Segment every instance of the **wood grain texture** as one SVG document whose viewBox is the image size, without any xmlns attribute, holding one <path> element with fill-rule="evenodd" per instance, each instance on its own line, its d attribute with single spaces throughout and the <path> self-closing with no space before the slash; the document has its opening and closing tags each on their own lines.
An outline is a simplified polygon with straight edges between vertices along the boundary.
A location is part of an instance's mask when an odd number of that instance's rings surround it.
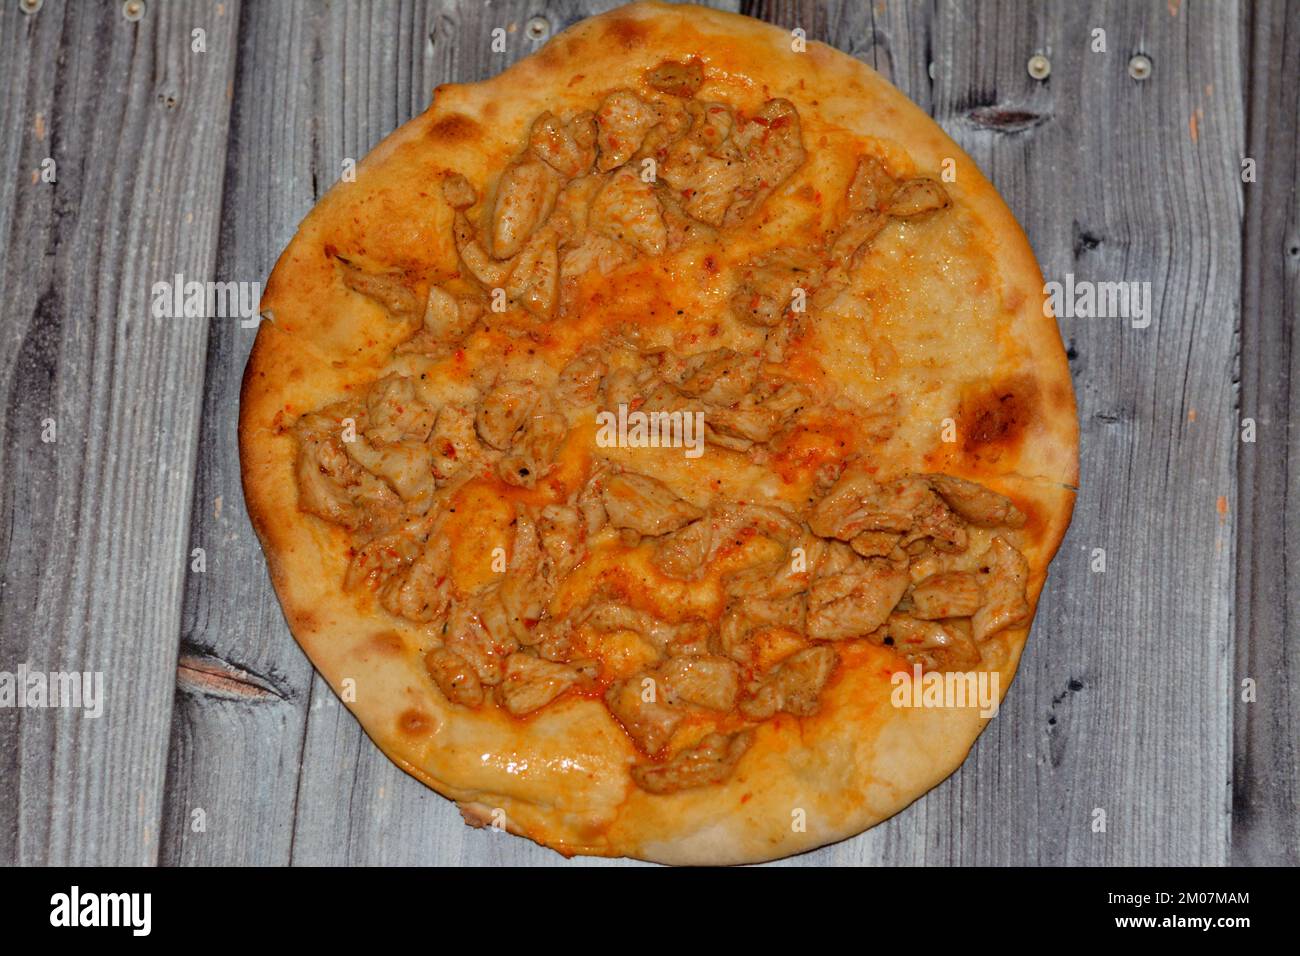
<svg viewBox="0 0 1300 956">
<path fill-rule="evenodd" d="M 89 720 L 70 710 L 0 710 L 0 861 L 24 863 L 154 863 L 174 679 L 207 328 L 199 319 L 155 319 L 150 313 L 152 283 L 178 274 L 206 278 L 215 262 L 222 161 L 225 154 L 233 21 L 208 16 L 204 4 L 172 3 L 139 23 L 126 22 L 116 4 L 50 3 L 30 18 L 13 3 L 0 7 L 0 60 L 5 70 L 0 231 L 5 247 L 0 274 L 0 390 L 5 400 L 0 478 L 1 667 L 103 672 L 107 699 L 102 717 Z M 191 54 L 190 32 L 203 20 L 213 52 Z M 56 183 L 32 178 L 45 156 L 56 160 Z M 57 443 L 41 443 L 41 421 L 57 423 Z"/>
<path fill-rule="evenodd" d="M 1238 418 L 1255 420 L 1256 441 L 1239 445 L 1237 470 L 1240 509 L 1237 557 L 1232 814 L 1232 863 L 1294 865 L 1300 856 L 1300 662 L 1294 632 L 1300 621 L 1300 567 L 1296 557 L 1300 536 L 1300 438 L 1294 423 L 1300 420 L 1300 355 L 1294 345 L 1300 307 L 1300 96 L 1292 78 L 1300 74 L 1300 4 L 1265 1 L 1251 7 L 1243 32 L 1249 62 L 1270 65 L 1253 71 L 1248 86 L 1248 133 L 1244 155 L 1257 160 L 1257 181 L 1245 186 Z M 1241 682 L 1248 679 L 1257 683 L 1257 701 L 1246 703 Z"/>
<path fill-rule="evenodd" d="M 254 333 L 234 320 L 146 322 L 149 283 L 177 272 L 226 281 L 262 282 L 303 216 L 354 159 L 424 107 L 438 82 L 484 79 L 541 46 L 525 26 L 539 16 L 551 33 L 613 2 L 156 3 L 139 26 L 125 23 L 118 6 L 48 2 L 34 18 L 0 7 L 0 72 L 13 88 L 0 102 L 0 302 L 0 392 L 8 403 L 0 428 L 0 664 L 105 670 L 111 709 L 98 723 L 69 714 L 0 711 L 0 862 L 555 865 L 561 857 L 517 838 L 465 827 L 453 805 L 399 771 L 373 745 L 291 640 L 243 508 L 234 428 L 240 381 Z M 1002 711 L 957 775 L 893 819 L 853 840 L 787 861 L 783 865 L 1299 863 L 1296 660 L 1296 486 L 1292 336 L 1300 290 L 1296 90 L 1300 3 L 844 2 L 715 3 L 809 34 L 874 66 L 931 114 L 975 158 L 1021 220 L 1049 279 L 1151 282 L 1155 319 L 1143 330 L 1118 319 L 1064 319 L 1082 422 L 1082 474 L 1074 524 L 1051 573 L 1022 669 Z M 29 183 L 44 154 L 59 159 L 58 187 Z M 1037 51 L 1051 56 L 1051 78 L 1031 80 L 1024 64 Z M 1150 79 L 1132 80 L 1126 64 L 1139 51 L 1155 64 Z M 59 444 L 39 443 L 39 421 L 54 408 Z M 1259 680 L 1259 703 L 1238 704 L 1242 677 Z M 1257 444 L 1237 440 L 1241 416 L 1259 421 Z M 1241 184 L 1241 156 L 1259 159 L 1259 182 Z M 192 27 L 208 29 L 208 54 L 188 52 Z M 188 574 L 185 555 L 204 547 L 208 570 Z M 507 52 L 490 51 L 493 28 L 507 29 Z M 1089 49 L 1094 28 L 1106 30 L 1106 53 Z M 1095 548 L 1105 549 L 1105 573 L 1090 570 Z"/>
</svg>

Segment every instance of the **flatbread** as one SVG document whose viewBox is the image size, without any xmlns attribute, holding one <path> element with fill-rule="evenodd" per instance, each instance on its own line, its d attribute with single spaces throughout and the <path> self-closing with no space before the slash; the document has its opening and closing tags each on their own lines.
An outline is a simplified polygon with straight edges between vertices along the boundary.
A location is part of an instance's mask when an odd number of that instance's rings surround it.
<svg viewBox="0 0 1300 956">
<path fill-rule="evenodd" d="M 890 702 L 897 672 L 996 674 L 1000 697 L 1013 678 L 1049 563 L 1069 523 L 1077 477 L 1077 421 L 1068 367 L 1034 256 L 1013 216 L 970 159 L 922 112 L 866 65 L 814 41 L 798 52 L 789 33 L 745 17 L 694 7 L 639 3 L 579 23 L 491 81 L 439 86 L 429 109 L 385 139 L 306 218 L 270 276 L 241 398 L 240 444 L 246 502 L 290 629 L 314 664 L 391 760 L 460 805 L 468 823 L 502 826 L 559 851 L 692 864 L 742 863 L 782 857 L 854 835 L 897 812 L 954 771 L 987 721 L 977 706 L 899 707 Z M 678 447 L 606 447 L 597 417 L 626 398 L 623 411 L 703 411 L 708 437 L 697 457 Z M 924 620 L 925 645 L 903 647 L 924 606 L 916 587 L 933 572 L 954 572 L 986 610 Z M 870 496 L 917 502 L 898 531 L 862 513 Z M 772 624 L 752 591 L 787 573 L 799 580 L 780 595 L 784 623 Z M 973 487 L 933 475 L 967 479 L 996 494 L 963 509 L 956 499 Z M 764 315 L 774 267 L 796 277 Z M 709 555 L 667 567 L 712 529 Z M 893 595 L 882 624 L 871 613 L 883 589 Z"/>
</svg>

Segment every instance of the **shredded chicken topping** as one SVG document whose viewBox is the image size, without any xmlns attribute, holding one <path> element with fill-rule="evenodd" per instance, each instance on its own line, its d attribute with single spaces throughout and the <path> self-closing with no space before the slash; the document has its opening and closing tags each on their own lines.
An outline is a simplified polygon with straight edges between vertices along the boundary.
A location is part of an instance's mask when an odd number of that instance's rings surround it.
<svg viewBox="0 0 1300 956">
<path fill-rule="evenodd" d="M 937 215 L 951 204 L 944 187 L 932 179 L 895 177 L 881 160 L 864 155 L 847 189 L 839 227 L 802 247 L 772 249 L 743 264 L 729 298 L 732 317 L 763 340 L 757 352 L 718 347 L 680 353 L 633 326 L 573 353 L 555 375 L 521 360 L 473 370 L 469 386 L 445 395 L 396 370 L 361 392 L 296 420 L 298 506 L 351 535 L 353 556 L 344 587 L 373 594 L 383 611 L 425 629 L 428 678 L 457 707 L 496 707 L 522 718 L 574 693 L 602 701 L 646 760 L 632 771 L 638 786 L 661 795 L 724 781 L 735 771 L 763 721 L 814 717 L 833 688 L 846 642 L 870 641 L 930 670 L 977 668 L 992 637 L 1028 619 L 1027 562 L 1012 542 L 1026 518 L 1011 500 L 972 481 L 943 473 L 878 477 L 871 467 L 823 468 L 806 505 L 727 498 L 707 487 L 681 488 L 595 455 L 577 476 L 561 465 L 578 416 L 629 409 L 670 420 L 703 412 L 706 445 L 759 466 L 825 401 L 812 386 L 779 365 L 804 324 L 843 289 L 874 238 L 892 224 Z M 709 83 L 701 62 L 664 62 L 645 75 L 643 90 L 617 89 L 582 113 L 537 116 L 522 147 L 492 184 L 475 184 L 457 173 L 442 178 L 461 273 L 432 286 L 337 255 L 338 280 L 408 329 L 397 355 L 446 359 L 504 309 L 528 321 L 532 340 L 567 318 L 582 278 L 669 254 L 746 223 L 806 162 L 799 113 L 788 99 L 770 99 L 750 114 L 696 95 Z M 504 567 L 491 583 L 457 587 L 447 526 L 457 492 L 474 482 L 487 483 L 514 506 L 513 538 Z M 555 614 L 557 597 L 593 556 L 638 548 L 666 587 L 688 584 L 717 595 L 717 613 L 658 616 L 613 586 Z"/>
</svg>

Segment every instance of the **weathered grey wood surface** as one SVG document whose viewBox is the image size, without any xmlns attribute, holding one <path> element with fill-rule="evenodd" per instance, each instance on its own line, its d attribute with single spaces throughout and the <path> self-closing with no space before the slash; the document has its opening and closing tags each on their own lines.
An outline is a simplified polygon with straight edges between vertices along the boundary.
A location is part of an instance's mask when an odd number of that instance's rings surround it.
<svg viewBox="0 0 1300 956">
<path fill-rule="evenodd" d="M 103 670 L 109 705 L 97 721 L 64 711 L 0 709 L 0 863 L 553 863 L 562 858 L 516 838 L 464 828 L 454 807 L 389 764 L 319 678 L 287 633 L 243 508 L 234 428 L 241 373 L 254 333 L 233 320 L 152 319 L 150 284 L 170 277 L 262 281 L 304 215 L 343 168 L 423 107 L 437 82 L 485 78 L 541 45 L 524 26 L 539 15 L 551 32 L 613 3 L 536 1 L 391 3 L 149 2 L 138 24 L 123 18 L 121 4 L 50 1 L 29 15 L 15 1 L 0 5 L 0 249 L 0 396 L 0 669 Z M 1082 421 L 1082 483 L 1073 526 L 1054 565 L 1029 648 L 1004 709 L 956 776 L 895 818 L 858 838 L 788 863 L 1125 864 L 1300 862 L 1297 656 L 1297 457 L 1292 337 L 1300 295 L 1299 2 L 733 3 L 730 7 L 825 40 L 874 66 L 930 112 L 981 165 L 1022 221 L 1048 277 L 1151 282 L 1156 319 L 1144 330 L 1115 319 L 1064 320 Z M 1050 79 L 1031 79 L 1025 61 L 1039 51 L 1051 57 Z M 1131 79 L 1127 62 L 1137 52 L 1152 58 L 1150 79 Z M 508 53 L 490 53 L 490 31 L 508 28 Z M 37 176 L 45 157 L 56 160 L 57 183 Z M 207 53 L 191 51 L 193 29 L 206 30 Z M 1256 160 L 1257 181 L 1242 183 L 1242 159 Z M 56 420 L 57 443 L 41 442 L 43 420 Z M 206 550 L 206 571 L 190 571 L 192 549 Z M 1241 442 L 1242 419 L 1255 421 L 1257 442 Z M 1089 568 L 1095 548 L 1106 549 L 1105 573 Z M 1246 678 L 1258 683 L 1256 703 L 1241 700 Z M 1090 49 L 1096 28 L 1105 29 L 1106 53 Z"/>
</svg>

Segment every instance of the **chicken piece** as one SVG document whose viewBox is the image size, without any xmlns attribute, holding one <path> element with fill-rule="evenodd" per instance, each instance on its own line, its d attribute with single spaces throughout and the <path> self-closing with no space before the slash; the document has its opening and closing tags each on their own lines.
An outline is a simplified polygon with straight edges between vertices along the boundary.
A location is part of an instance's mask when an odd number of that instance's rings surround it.
<svg viewBox="0 0 1300 956">
<path fill-rule="evenodd" d="M 859 158 L 854 174 L 847 191 L 846 198 L 851 212 L 884 212 L 890 199 L 898 188 L 898 182 L 878 158 L 867 154 Z"/>
<path fill-rule="evenodd" d="M 558 377 L 557 394 L 562 401 L 574 406 L 590 405 L 596 401 L 601 383 L 608 370 L 608 366 L 599 352 L 591 348 L 580 353 L 567 363 L 561 370 Z"/>
<path fill-rule="evenodd" d="M 969 537 L 965 526 L 937 495 L 928 491 L 922 495 L 920 504 L 914 512 L 913 528 L 900 540 L 900 546 L 906 548 L 914 542 L 927 539 L 930 546 L 939 551 L 955 554 L 964 552 L 968 546 Z M 910 485 L 922 479 L 908 478 L 899 480 Z"/>
<path fill-rule="evenodd" d="M 865 474 L 845 472 L 816 505 L 809 518 L 809 527 L 818 535 L 848 541 L 865 531 L 907 532 L 912 524 L 912 511 L 922 501 L 919 491 L 909 488 L 900 489 L 907 497 L 888 495 L 880 484 Z"/>
<path fill-rule="evenodd" d="M 941 474 L 923 475 L 952 511 L 970 523 L 982 527 L 993 527 L 1002 526 L 1016 528 L 1024 526 L 1025 517 L 1010 499 L 969 480 Z"/>
<path fill-rule="evenodd" d="M 833 238 L 828 251 L 830 259 L 837 263 L 838 267 L 825 288 L 819 291 L 818 305 L 831 298 L 847 283 L 847 272 L 856 266 L 875 237 L 893 220 L 917 219 L 949 207 L 950 200 L 944 188 L 936 181 L 924 178 L 911 179 L 901 183 L 893 178 L 880 160 L 870 156 L 861 157 L 846 195 L 850 213 Z"/>
<path fill-rule="evenodd" d="M 722 581 L 725 598 L 724 613 L 717 640 L 724 654 L 748 666 L 755 665 L 756 648 L 753 643 L 756 636 L 773 629 L 802 633 L 806 630 L 808 595 L 813 570 L 822 565 L 829 546 L 825 541 L 803 534 L 796 524 L 796 534 L 782 541 L 789 550 L 788 556 L 775 561 L 752 566 L 726 576 Z"/>
<path fill-rule="evenodd" d="M 915 219 L 946 209 L 951 205 L 951 201 L 944 187 L 937 181 L 927 178 L 914 178 L 901 183 L 885 205 L 884 210 L 890 217 L 897 219 Z"/>
<path fill-rule="evenodd" d="M 540 400 L 539 390 L 531 382 L 508 378 L 504 378 L 496 383 L 482 401 L 475 418 L 475 426 L 480 439 L 489 446 L 498 450 L 508 449 L 516 432 L 520 429 Z"/>
<path fill-rule="evenodd" d="M 622 165 L 638 151 L 648 130 L 659 121 L 659 115 L 652 105 L 645 102 L 628 90 L 620 90 L 608 95 L 596 110 L 597 138 L 599 153 L 596 164 L 599 171 L 608 171 Z"/>
<path fill-rule="evenodd" d="M 631 407 L 641 391 L 641 384 L 636 373 L 627 368 L 615 368 L 603 380 L 601 390 L 601 404 L 603 409 L 616 410 L 619 405 Z"/>
<path fill-rule="evenodd" d="M 853 550 L 864 557 L 884 557 L 893 555 L 898 548 L 903 536 L 901 534 L 882 531 L 865 531 L 852 538 L 849 542 Z"/>
<path fill-rule="evenodd" d="M 389 375 L 375 383 L 366 395 L 366 412 L 362 434 L 342 445 L 344 451 L 366 471 L 384 480 L 408 505 L 420 501 L 432 493 L 431 452 L 425 443 L 437 414 L 416 397 L 412 378 L 396 375 Z"/>
<path fill-rule="evenodd" d="M 560 259 L 560 272 L 563 279 L 572 281 L 592 272 L 604 276 L 635 258 L 635 251 L 631 245 L 595 232 L 586 232 L 576 244 L 565 246 Z"/>
<path fill-rule="evenodd" d="M 437 353 L 440 346 L 449 346 L 458 343 L 465 338 L 483 313 L 482 303 L 475 299 L 458 297 L 436 285 L 430 287 L 426 302 L 422 327 L 414 338 L 398 347 L 398 352 L 416 352 Z"/>
<path fill-rule="evenodd" d="M 702 103 L 693 100 L 686 103 L 691 125 L 686 134 L 671 144 L 658 168 L 658 175 L 676 195 L 684 212 L 692 218 L 716 227 L 721 225 L 735 199 L 744 174 L 740 153 L 730 138 L 735 120 L 728 106 L 718 103 Z"/>
<path fill-rule="evenodd" d="M 755 445 L 768 441 L 780 426 L 780 418 L 769 410 L 754 406 L 731 409 L 715 409 L 707 422 L 708 434 L 714 443 L 733 450 L 744 451 Z"/>
<path fill-rule="evenodd" d="M 560 268 L 555 237 L 546 230 L 534 234 L 523 249 L 505 287 L 509 301 L 522 307 L 531 314 L 542 319 L 550 319 L 554 317 L 558 300 Z"/>
<path fill-rule="evenodd" d="M 484 457 L 485 451 L 476 434 L 473 412 L 464 406 L 448 402 L 440 409 L 433 429 L 427 442 L 433 454 L 431 468 L 435 484 L 439 487 L 443 487 L 458 477 L 463 475 Z"/>
<path fill-rule="evenodd" d="M 449 205 L 455 210 L 464 210 L 470 208 L 476 203 L 478 198 L 476 190 L 466 177 L 458 173 L 452 173 L 443 180 L 442 189 L 443 194 Z"/>
<path fill-rule="evenodd" d="M 413 440 L 423 443 L 429 435 L 436 417 L 435 412 L 416 397 L 413 378 L 396 374 L 391 374 L 375 382 L 367 392 L 366 401 L 367 416 L 364 435 L 375 443 L 393 443 Z"/>
<path fill-rule="evenodd" d="M 735 192 L 739 187 L 743 170 L 738 160 L 705 154 L 697 159 L 686 176 L 678 176 L 683 211 L 693 218 L 714 227 L 721 226 L 733 204 Z"/>
<path fill-rule="evenodd" d="M 496 260 L 509 259 L 519 253 L 534 233 L 550 216 L 560 189 L 560 177 L 550 166 L 530 153 L 509 163 L 498 181 L 491 219 L 490 252 Z"/>
<path fill-rule="evenodd" d="M 408 441 L 385 444 L 373 443 L 359 436 L 355 442 L 345 442 L 342 446 L 348 456 L 367 472 L 385 482 L 409 508 L 416 508 L 428 504 L 435 487 L 433 472 L 434 455 L 432 447 L 421 441 Z"/>
<path fill-rule="evenodd" d="M 791 638 L 806 627 L 807 593 L 797 593 L 784 598 L 761 598 L 755 597 L 729 598 L 717 634 L 717 648 L 728 657 L 749 668 L 759 666 L 760 640 L 765 635 L 779 637 L 781 632 L 786 632 L 786 637 Z"/>
<path fill-rule="evenodd" d="M 579 615 L 582 622 L 589 623 L 599 631 L 631 630 L 638 632 L 660 647 L 667 645 L 676 636 L 676 629 L 672 624 L 613 599 L 601 599 L 588 604 Z"/>
<path fill-rule="evenodd" d="M 583 521 L 585 535 L 589 538 L 598 533 L 606 524 L 608 519 L 603 502 L 603 485 L 608 472 L 604 466 L 598 466 L 588 478 L 578 495 L 576 504 Z"/>
<path fill-rule="evenodd" d="M 809 637 L 816 640 L 835 640 L 867 634 L 881 626 L 902 598 L 910 582 L 905 565 L 900 566 L 879 558 L 864 559 L 857 556 L 845 544 L 833 545 L 831 553 L 818 569 L 809 592 L 807 631 Z"/>
<path fill-rule="evenodd" d="M 678 754 L 664 764 L 634 766 L 631 772 L 634 780 L 642 789 L 655 794 L 670 794 L 683 790 L 722 782 L 729 778 L 746 751 L 752 746 L 754 735 L 753 730 L 745 730 L 729 735 L 714 733 L 708 734 L 694 747 Z"/>
<path fill-rule="evenodd" d="M 794 383 L 787 383 L 766 397 L 760 397 L 760 391 L 755 391 L 731 408 L 715 408 L 710 411 L 706 424 L 708 434 L 716 443 L 738 450 L 744 450 L 753 445 L 770 441 L 809 400 L 806 392 Z"/>
<path fill-rule="evenodd" d="M 694 618 L 675 623 L 662 620 L 644 611 L 630 607 L 621 601 L 610 598 L 600 598 L 587 605 L 576 617 L 575 623 L 585 623 L 598 631 L 607 632 L 624 630 L 636 632 L 659 650 L 671 654 L 696 652 L 699 645 L 707 643 L 708 627 L 706 622 Z"/>
<path fill-rule="evenodd" d="M 344 590 L 351 590 L 365 583 L 376 590 L 392 577 L 405 571 L 421 553 L 436 522 L 433 516 L 419 516 L 372 538 L 357 550 L 349 564 L 344 580 Z"/>
<path fill-rule="evenodd" d="M 777 326 L 785 315 L 796 289 L 802 289 L 809 294 L 821 281 L 825 269 L 816 251 L 799 248 L 781 248 L 758 256 L 741 269 L 736 289 L 730 300 L 731 311 L 739 321 L 752 325 L 769 328 Z"/>
<path fill-rule="evenodd" d="M 978 575 L 972 572 L 948 571 L 930 575 L 914 586 L 911 595 L 911 615 L 927 621 L 945 618 L 970 617 L 979 609 L 983 601 Z"/>
<path fill-rule="evenodd" d="M 689 215 L 686 211 L 679 195 L 668 189 L 661 189 L 658 194 L 667 234 L 667 247 L 669 251 L 674 251 L 688 245 L 703 246 L 717 241 L 718 229 Z"/>
<path fill-rule="evenodd" d="M 657 91 L 684 98 L 690 98 L 697 93 L 703 82 L 703 69 L 699 60 L 692 60 L 685 63 L 674 61 L 665 61 L 646 73 L 646 81 L 649 86 Z"/>
<path fill-rule="evenodd" d="M 596 157 L 596 130 L 594 116 L 589 112 L 580 113 L 564 123 L 547 110 L 536 117 L 530 129 L 528 146 L 530 150 L 566 179 L 571 179 L 589 172 Z"/>
<path fill-rule="evenodd" d="M 742 355 L 730 349 L 722 348 L 688 357 L 686 361 L 686 374 L 676 385 L 683 393 L 706 402 L 725 406 L 739 402 L 753 387 L 758 375 L 760 363 L 758 357 Z"/>
<path fill-rule="evenodd" d="M 464 212 L 456 211 L 453 221 L 453 237 L 460 260 L 468 274 L 482 286 L 491 289 L 504 287 L 515 265 L 514 260 L 498 261 L 489 254 L 480 241 L 474 228 Z"/>
<path fill-rule="evenodd" d="M 674 531 L 705 514 L 701 509 L 679 497 L 664 483 L 650 477 L 627 472 L 608 477 L 603 484 L 602 501 L 610 523 L 616 528 L 627 528 L 648 536 L 655 536 Z"/>
<path fill-rule="evenodd" d="M 424 660 L 426 669 L 446 698 L 453 703 L 469 707 L 477 707 L 482 704 L 484 697 L 483 686 L 474 670 L 460 655 L 445 647 L 435 647 L 426 654 Z"/>
<path fill-rule="evenodd" d="M 592 271 L 604 275 L 636 256 L 632 246 L 595 230 L 592 210 L 598 195 L 608 183 L 610 175 L 601 173 L 591 173 L 569 183 L 562 192 L 552 217 L 553 228 L 560 241 L 560 268 L 562 279 L 562 291 L 570 292 L 581 278 Z"/>
<path fill-rule="evenodd" d="M 920 664 L 926 671 L 963 671 L 977 667 L 981 661 L 980 651 L 972 639 L 970 625 L 964 621 L 931 621 L 919 619 L 906 614 L 896 613 L 891 615 L 883 630 L 885 641 L 893 646 L 909 663 Z"/>
<path fill-rule="evenodd" d="M 820 694 L 833 673 L 838 660 L 838 653 L 830 646 L 820 645 L 798 651 L 786 658 L 761 679 L 739 706 L 740 712 L 751 720 L 767 720 L 781 710 L 797 716 L 810 716 L 818 711 Z"/>
<path fill-rule="evenodd" d="M 389 613 L 423 624 L 442 620 L 448 612 L 451 597 L 450 562 L 450 544 L 447 538 L 434 531 L 425 541 L 414 560 L 402 571 L 389 577 L 381 586 L 379 592 L 380 603 Z"/>
<path fill-rule="evenodd" d="M 504 677 L 505 661 L 519 648 L 519 641 L 499 627 L 496 633 L 490 632 L 483 619 L 470 605 L 453 602 L 445 627 L 444 644 L 447 649 L 454 652 L 466 661 L 482 684 L 492 686 L 499 684 Z"/>
<path fill-rule="evenodd" d="M 340 419 L 324 413 L 304 415 L 295 428 L 299 446 L 295 472 L 298 489 L 298 505 L 301 510 L 345 527 L 350 531 L 379 534 L 394 526 L 400 518 L 403 506 L 400 498 L 388 485 L 355 463 L 345 452 Z"/>
<path fill-rule="evenodd" d="M 774 98 L 763 104 L 759 111 L 740 129 L 735 138 L 744 158 L 744 174 L 738 190 L 737 199 L 726 211 L 724 225 L 732 226 L 741 222 L 802 165 L 805 155 L 798 112 L 790 101 L 782 98 Z"/>
<path fill-rule="evenodd" d="M 590 209 L 588 225 L 595 233 L 629 244 L 644 255 L 658 255 L 663 252 L 667 241 L 667 231 L 653 185 L 642 180 L 638 172 L 630 166 L 624 166 L 613 172 L 593 199 Z"/>
<path fill-rule="evenodd" d="M 510 656 L 506 662 L 504 678 L 496 691 L 497 696 L 507 711 L 516 716 L 533 712 L 550 703 L 582 679 L 582 675 L 572 667 L 560 663 L 544 660 L 525 652 L 516 652 Z"/>
<path fill-rule="evenodd" d="M 1025 621 L 1029 615 L 1026 591 L 1029 568 L 1024 556 L 1000 536 L 995 536 L 980 561 L 980 585 L 983 595 L 983 604 L 971 617 L 974 641 L 982 642 L 1002 630 Z"/>
<path fill-rule="evenodd" d="M 693 580 L 701 576 L 721 545 L 719 532 L 723 531 L 724 524 L 710 512 L 710 515 L 692 523 L 662 538 L 657 542 L 651 560 L 655 567 L 668 576 L 681 580 Z"/>
<path fill-rule="evenodd" d="M 728 542 L 738 541 L 744 529 L 750 528 L 781 543 L 791 543 L 801 534 L 802 528 L 798 521 L 778 508 L 764 505 L 739 505 L 723 504 L 711 508 L 706 516 L 667 536 L 657 543 L 652 563 L 667 576 L 683 580 L 696 580 Z"/>
<path fill-rule="evenodd" d="M 575 506 L 551 504 L 544 507 L 539 514 L 538 529 L 543 551 L 551 563 L 555 577 L 559 579 L 564 577 L 586 557 L 586 536 L 583 517 Z"/>
<path fill-rule="evenodd" d="M 654 755 L 663 749 L 685 716 L 685 712 L 671 707 L 661 699 L 656 680 L 646 675 L 639 675 L 610 685 L 604 696 L 605 703 L 639 749 L 648 755 Z"/>
<path fill-rule="evenodd" d="M 403 275 L 396 273 L 377 273 L 367 271 L 341 257 L 336 256 L 343 282 L 346 287 L 373 300 L 396 318 L 408 320 L 420 313 L 420 300 Z"/>
<path fill-rule="evenodd" d="M 518 487 L 531 488 L 554 469 L 557 456 L 568 434 L 567 419 L 553 409 L 548 399 L 526 418 L 521 429 L 514 437 L 510 448 L 497 464 L 497 474 L 507 483 Z"/>
<path fill-rule="evenodd" d="M 714 628 L 708 621 L 698 618 L 691 618 L 673 625 L 675 629 L 675 635 L 672 641 L 662 649 L 669 657 L 681 656 L 700 657 L 712 653 L 716 648 L 714 636 Z"/>
<path fill-rule="evenodd" d="M 809 525 L 817 535 L 849 541 L 864 532 L 884 532 L 902 535 L 897 543 L 904 547 L 923 538 L 930 538 L 937 549 L 955 553 L 965 550 L 967 543 L 966 530 L 923 478 L 907 476 L 882 484 L 862 473 L 845 473 L 817 504 L 809 518 Z"/>
<path fill-rule="evenodd" d="M 556 581 L 544 559 L 538 528 L 527 506 L 516 502 L 515 534 L 508 566 L 499 584 L 482 606 L 482 622 L 492 634 L 526 644 L 533 644 L 535 627 L 545 614 L 556 587 Z"/>
<path fill-rule="evenodd" d="M 673 656 L 651 675 L 657 680 L 665 700 L 671 705 L 692 705 L 720 712 L 729 712 L 735 704 L 739 686 L 739 668 L 733 660 L 713 655 L 691 656 Z"/>
</svg>

